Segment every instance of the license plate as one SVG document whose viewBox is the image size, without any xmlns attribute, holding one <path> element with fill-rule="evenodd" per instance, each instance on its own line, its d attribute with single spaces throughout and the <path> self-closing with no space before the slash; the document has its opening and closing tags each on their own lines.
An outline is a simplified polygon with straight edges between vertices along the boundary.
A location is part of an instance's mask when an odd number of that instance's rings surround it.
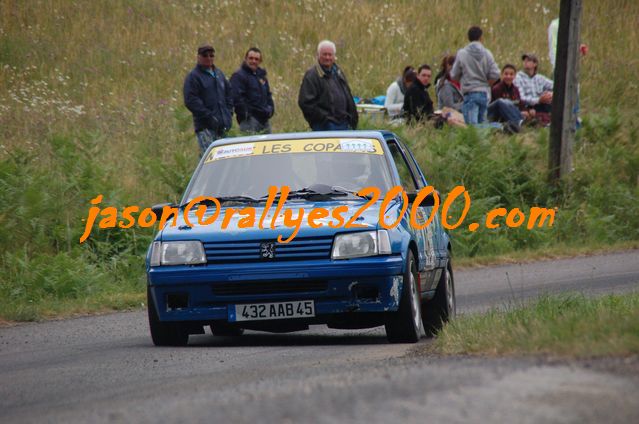
<svg viewBox="0 0 639 424">
<path fill-rule="evenodd" d="M 250 304 L 230 305 L 228 311 L 228 319 L 230 322 L 245 321 L 283 319 L 297 318 L 314 317 L 315 315 L 314 301 L 309 300 L 297 301 L 270 303 Z"/>
</svg>

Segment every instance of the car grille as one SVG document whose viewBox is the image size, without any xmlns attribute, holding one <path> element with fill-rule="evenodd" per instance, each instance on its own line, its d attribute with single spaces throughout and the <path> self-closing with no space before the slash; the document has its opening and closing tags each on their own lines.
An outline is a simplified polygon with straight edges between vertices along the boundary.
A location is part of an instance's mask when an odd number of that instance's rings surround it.
<svg viewBox="0 0 639 424">
<path fill-rule="evenodd" d="M 250 281 L 227 283 L 217 283 L 212 286 L 213 293 L 218 296 L 256 295 L 262 295 L 284 293 L 321 292 L 327 291 L 328 285 L 327 280 L 302 280 L 298 281 L 292 280 L 287 281 Z"/>
<path fill-rule="evenodd" d="M 331 236 L 321 237 L 296 238 L 286 244 L 278 243 L 273 240 L 262 240 L 227 242 L 214 242 L 204 243 L 204 247 L 208 264 L 255 262 L 278 261 L 287 261 L 317 259 L 329 259 L 330 255 L 333 237 Z M 273 244 L 274 250 L 274 254 L 272 258 L 263 256 L 263 244 Z"/>
</svg>

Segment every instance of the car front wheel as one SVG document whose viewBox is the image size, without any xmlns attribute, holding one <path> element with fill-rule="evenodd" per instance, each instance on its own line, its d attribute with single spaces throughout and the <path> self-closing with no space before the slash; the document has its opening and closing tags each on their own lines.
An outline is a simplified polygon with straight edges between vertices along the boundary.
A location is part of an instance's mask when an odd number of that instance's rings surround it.
<svg viewBox="0 0 639 424">
<path fill-rule="evenodd" d="M 423 303 L 422 312 L 423 310 L 423 324 L 427 336 L 431 337 L 435 335 L 440 331 L 444 324 L 454 318 L 456 314 L 456 304 L 454 282 L 452 267 L 450 262 L 443 271 L 438 284 L 435 295 L 432 299 Z"/>
<path fill-rule="evenodd" d="M 407 257 L 406 269 L 403 279 L 403 286 L 398 310 L 388 314 L 385 325 L 386 332 L 388 341 L 392 343 L 416 343 L 420 339 L 423 332 L 420 290 L 417 274 L 417 267 L 413 253 L 409 250 Z"/>
</svg>

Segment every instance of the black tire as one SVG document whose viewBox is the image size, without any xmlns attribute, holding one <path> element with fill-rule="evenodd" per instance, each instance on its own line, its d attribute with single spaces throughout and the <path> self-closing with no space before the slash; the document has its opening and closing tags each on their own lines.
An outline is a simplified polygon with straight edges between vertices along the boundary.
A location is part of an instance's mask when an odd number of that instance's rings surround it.
<svg viewBox="0 0 639 424">
<path fill-rule="evenodd" d="M 156 346 L 184 346 L 188 344 L 189 332 L 187 327 L 179 323 L 164 323 L 159 321 L 158 315 L 150 292 L 150 288 L 147 287 L 147 307 L 150 331 L 153 342 Z"/>
<path fill-rule="evenodd" d="M 436 291 L 435 295 L 431 300 L 423 302 L 422 309 L 422 316 L 424 329 L 428 337 L 433 337 L 440 331 L 444 324 L 454 318 L 456 314 L 456 304 L 454 282 L 452 268 L 450 261 L 442 273 Z"/>
<path fill-rule="evenodd" d="M 230 325 L 227 323 L 217 323 L 210 326 L 213 335 L 221 337 L 238 337 L 243 335 L 244 329 L 234 326 Z"/>
<path fill-rule="evenodd" d="M 421 313 L 421 299 L 418 284 L 417 266 L 412 252 L 410 249 L 407 256 L 406 269 L 404 275 L 402 291 L 398 310 L 388 314 L 385 325 L 386 332 L 388 341 L 392 343 L 415 343 L 419 341 L 423 332 L 423 327 Z"/>
</svg>

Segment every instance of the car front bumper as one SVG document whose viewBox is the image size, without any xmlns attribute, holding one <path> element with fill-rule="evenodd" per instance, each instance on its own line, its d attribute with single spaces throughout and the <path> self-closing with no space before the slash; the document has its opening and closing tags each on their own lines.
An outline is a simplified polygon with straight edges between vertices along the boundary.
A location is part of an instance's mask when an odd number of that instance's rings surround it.
<svg viewBox="0 0 639 424">
<path fill-rule="evenodd" d="M 151 296 L 160 320 L 165 322 L 194 321 L 202 322 L 227 320 L 231 306 L 239 304 L 281 302 L 299 300 L 314 300 L 316 317 L 355 312 L 384 312 L 397 310 L 401 293 L 404 261 L 399 254 L 337 261 L 324 260 L 188 266 L 155 267 L 149 269 L 147 274 Z"/>
</svg>

